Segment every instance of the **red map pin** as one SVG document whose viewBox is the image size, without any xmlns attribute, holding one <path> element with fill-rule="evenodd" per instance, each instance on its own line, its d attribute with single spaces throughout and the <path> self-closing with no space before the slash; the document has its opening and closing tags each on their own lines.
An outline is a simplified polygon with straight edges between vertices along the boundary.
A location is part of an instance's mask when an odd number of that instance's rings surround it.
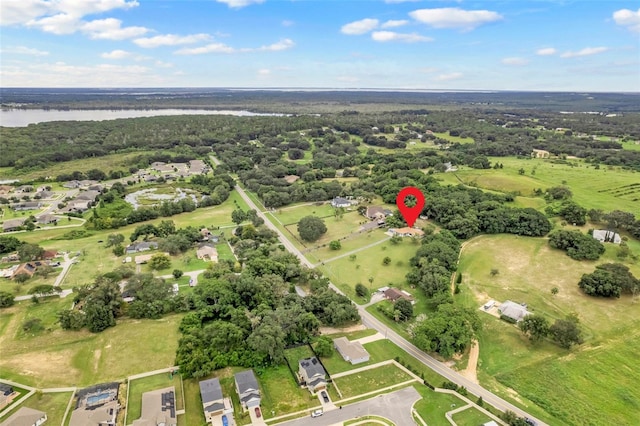
<svg viewBox="0 0 640 426">
<path fill-rule="evenodd" d="M 409 227 L 412 227 L 424 208 L 425 202 L 423 193 L 417 187 L 406 187 L 400 191 L 396 199 L 396 203 L 399 210 Z M 414 196 L 417 202 L 415 206 L 409 207 L 405 204 L 405 200 L 408 195 Z"/>
</svg>

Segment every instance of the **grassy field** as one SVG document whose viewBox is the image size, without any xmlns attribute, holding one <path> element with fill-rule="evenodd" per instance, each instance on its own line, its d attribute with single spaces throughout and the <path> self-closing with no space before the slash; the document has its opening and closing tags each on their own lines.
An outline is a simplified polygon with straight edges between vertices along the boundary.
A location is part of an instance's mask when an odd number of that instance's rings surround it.
<svg viewBox="0 0 640 426">
<path fill-rule="evenodd" d="M 478 426 L 482 425 L 487 422 L 493 420 L 478 410 L 474 408 L 469 408 L 465 410 L 457 413 L 452 416 L 453 419 L 458 426 Z"/>
<path fill-rule="evenodd" d="M 317 397 L 312 395 L 308 390 L 299 387 L 294 379 L 293 375 L 285 365 L 264 369 L 258 378 L 262 391 L 261 405 L 264 417 L 270 417 L 311 408 L 319 404 Z"/>
<path fill-rule="evenodd" d="M 73 332 L 61 330 L 58 325 L 51 325 L 55 317 L 55 312 L 69 304 L 70 300 L 60 299 L 59 303 L 47 302 L 24 309 L 22 303 L 4 311 L 3 316 L 7 313 L 12 314 L 0 339 L 0 376 L 32 386 L 44 387 L 68 386 L 73 384 L 81 386 L 112 380 L 121 380 L 130 375 L 173 365 L 178 338 L 178 325 L 182 315 L 172 315 L 159 320 L 121 320 L 116 327 L 110 328 L 99 334 L 93 334 L 86 331 Z M 26 318 L 37 314 L 50 329 L 34 336 L 26 335 L 20 327 Z"/>
<path fill-rule="evenodd" d="M 333 218 L 335 209 L 328 203 L 323 203 L 319 205 L 315 203 L 305 203 L 303 204 L 295 204 L 277 210 L 274 215 L 282 224 L 286 225 L 295 224 L 300 221 L 303 217 L 311 215 L 323 218 Z M 347 212 L 345 215 L 351 213 Z"/>
<path fill-rule="evenodd" d="M 414 388 L 424 397 L 413 406 L 416 410 L 429 426 L 451 426 L 445 417 L 445 413 L 461 405 L 466 404 L 462 400 L 453 395 L 446 393 L 438 393 L 431 390 L 428 387 L 415 384 Z"/>
<path fill-rule="evenodd" d="M 351 375 L 334 379 L 335 384 L 340 390 L 344 398 L 348 398 L 376 390 L 402 383 L 413 378 L 395 365 L 391 364 L 355 373 Z"/>
<path fill-rule="evenodd" d="M 199 380 L 193 379 L 188 379 L 183 381 L 184 388 L 185 416 L 181 416 L 185 418 L 185 424 L 189 426 L 203 426 L 207 424 L 202 408 L 202 401 L 200 395 L 199 384 Z M 201 379 L 205 380 L 206 378 Z"/>
<path fill-rule="evenodd" d="M 17 411 L 21 407 L 26 407 L 40 410 L 46 412 L 48 418 L 46 424 L 49 425 L 61 425 L 69 401 L 72 396 L 71 392 L 48 393 L 36 392 L 22 404 L 14 409 L 5 416 L 0 418 L 0 422 L 6 420 L 9 416 Z"/>
<path fill-rule="evenodd" d="M 146 392 L 157 390 L 173 386 L 175 388 L 176 404 L 176 410 L 184 409 L 184 401 L 182 393 L 181 381 L 181 377 L 177 374 L 170 378 L 168 372 L 160 374 L 130 381 L 129 384 L 129 395 L 127 403 L 127 424 L 131 424 L 135 420 L 141 418 L 141 412 L 142 394 Z"/>
<path fill-rule="evenodd" d="M 505 168 L 481 170 L 462 167 L 458 172 L 439 174 L 438 178 L 445 183 L 454 184 L 464 183 L 471 186 L 497 191 L 518 193 L 524 196 L 532 196 L 535 189 L 539 188 L 543 190 L 555 186 L 566 185 L 572 190 L 574 201 L 588 209 L 601 209 L 608 211 L 615 209 L 634 212 L 640 211 L 640 186 L 631 187 L 628 185 L 637 184 L 640 180 L 638 173 L 615 167 L 602 166 L 599 170 L 579 160 L 571 160 L 571 165 L 553 163 L 549 160 L 533 159 L 519 159 L 511 157 L 491 157 L 492 163 L 502 163 Z M 518 173 L 521 168 L 525 170 L 524 176 Z"/>
<path fill-rule="evenodd" d="M 498 235 L 476 237 L 463 248 L 459 269 L 463 274 L 462 293 L 458 296 L 467 306 L 478 307 L 490 298 L 502 301 L 507 299 L 527 303 L 531 311 L 544 315 L 551 321 L 571 313 L 578 314 L 585 336 L 585 343 L 568 352 L 549 341 L 531 344 L 517 328 L 481 312 L 484 328 L 480 335 L 479 377 L 482 384 L 506 398 L 519 403 L 532 413 L 553 424 L 583 424 L 586 419 L 592 424 L 633 424 L 632 419 L 640 418 L 640 388 L 636 385 L 640 379 L 640 371 L 631 367 L 640 347 L 639 319 L 636 305 L 628 295 L 614 300 L 588 297 L 579 290 L 577 283 L 583 273 L 592 272 L 597 262 L 576 262 L 561 252 L 549 248 L 545 239 Z M 640 272 L 637 264 L 629 264 L 636 277 Z M 612 255 L 610 247 L 603 259 L 611 260 Z M 499 274 L 491 278 L 490 269 L 499 269 Z M 554 297 L 550 291 L 555 286 L 560 290 Z"/>
<path fill-rule="evenodd" d="M 354 261 L 346 257 L 327 263 L 319 268 L 335 285 L 353 295 L 356 283 L 361 283 L 372 290 L 385 286 L 402 286 L 405 282 L 405 276 L 410 270 L 408 259 L 414 256 L 420 245 L 416 240 L 406 239 L 395 245 L 388 242 L 365 249 L 357 253 Z M 382 265 L 383 257 L 391 257 L 391 263 L 387 266 Z M 369 282 L 369 278 L 373 278 L 373 282 Z M 376 240 L 371 238 L 372 242 Z"/>
</svg>

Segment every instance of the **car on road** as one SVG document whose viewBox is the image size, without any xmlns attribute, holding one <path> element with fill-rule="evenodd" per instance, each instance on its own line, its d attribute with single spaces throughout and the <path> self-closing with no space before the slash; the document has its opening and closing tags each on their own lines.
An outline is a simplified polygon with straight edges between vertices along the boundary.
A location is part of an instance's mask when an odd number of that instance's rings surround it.
<svg viewBox="0 0 640 426">
<path fill-rule="evenodd" d="M 319 417 L 323 415 L 323 411 L 321 410 L 315 410 L 315 411 L 311 413 L 311 417 L 314 418 Z"/>
<path fill-rule="evenodd" d="M 256 417 L 259 418 L 261 417 L 261 412 L 259 407 L 256 407 L 255 410 Z"/>
<path fill-rule="evenodd" d="M 222 425 L 224 426 L 228 426 L 228 420 L 226 415 L 223 415 L 221 419 L 222 421 Z"/>
<path fill-rule="evenodd" d="M 322 391 L 321 394 L 322 397 L 324 402 L 327 403 L 331 402 L 330 401 L 327 393 L 325 392 L 327 391 Z"/>
</svg>

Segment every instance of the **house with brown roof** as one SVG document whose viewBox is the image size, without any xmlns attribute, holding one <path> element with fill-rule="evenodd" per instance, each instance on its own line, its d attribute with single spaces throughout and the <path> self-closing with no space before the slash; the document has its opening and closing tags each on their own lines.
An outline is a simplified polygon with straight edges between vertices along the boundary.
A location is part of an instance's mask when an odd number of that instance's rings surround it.
<svg viewBox="0 0 640 426">
<path fill-rule="evenodd" d="M 404 299 L 410 301 L 414 305 L 415 301 L 411 294 L 405 291 L 394 288 L 389 288 L 384 291 L 385 298 L 393 302 L 395 302 L 400 299 Z"/>
<path fill-rule="evenodd" d="M 15 279 L 17 275 L 24 274 L 29 275 L 27 276 L 32 277 L 36 271 L 37 270 L 37 266 L 32 262 L 28 262 L 26 263 L 20 264 L 13 272 L 11 279 Z"/>
<path fill-rule="evenodd" d="M 207 244 L 203 244 L 197 248 L 196 254 L 198 259 L 203 260 L 208 260 L 214 262 L 218 262 L 218 253 L 216 248 Z"/>
<path fill-rule="evenodd" d="M 0 425 L 5 426 L 39 426 L 44 424 L 47 420 L 47 415 L 45 412 L 34 409 L 27 407 L 22 407 L 8 418 Z"/>
</svg>

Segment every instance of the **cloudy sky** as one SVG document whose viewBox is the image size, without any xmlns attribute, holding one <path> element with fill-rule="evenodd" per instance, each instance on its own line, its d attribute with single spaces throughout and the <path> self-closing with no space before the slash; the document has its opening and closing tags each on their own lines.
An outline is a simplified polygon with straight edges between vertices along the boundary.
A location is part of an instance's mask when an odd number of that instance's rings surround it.
<svg viewBox="0 0 640 426">
<path fill-rule="evenodd" d="M 640 91 L 640 9 L 637 1 L 599 0 L 501 0 L 485 1 L 349 0 L 1 0 L 0 5 L 0 87 L 283 87 L 525 90 L 582 91 Z"/>
</svg>

